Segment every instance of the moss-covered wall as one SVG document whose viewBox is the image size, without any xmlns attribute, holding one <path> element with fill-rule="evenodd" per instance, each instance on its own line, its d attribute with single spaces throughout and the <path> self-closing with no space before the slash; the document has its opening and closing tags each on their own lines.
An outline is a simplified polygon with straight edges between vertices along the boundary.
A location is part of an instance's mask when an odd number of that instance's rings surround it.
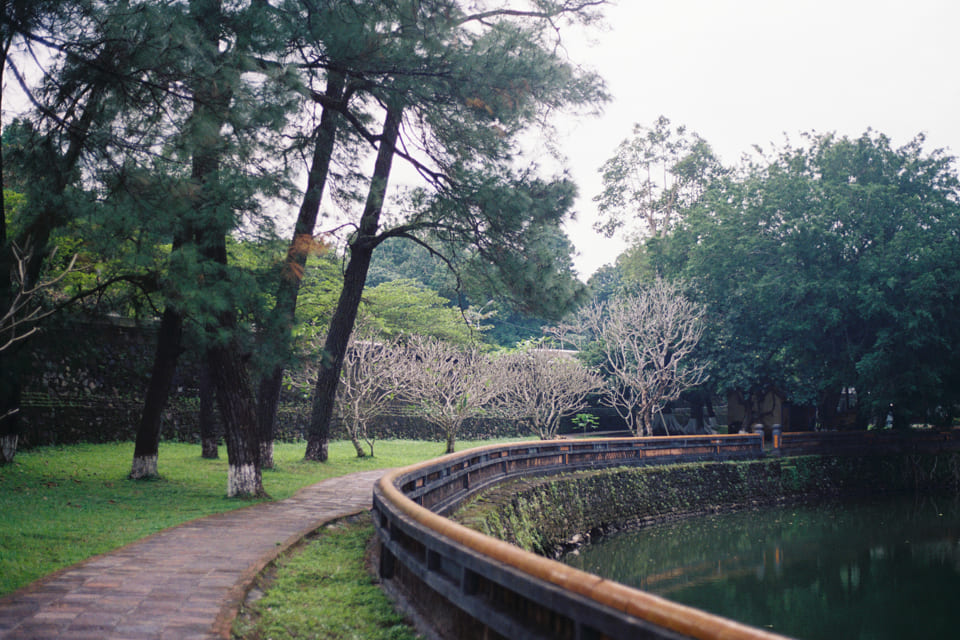
<svg viewBox="0 0 960 640">
<path fill-rule="evenodd" d="M 519 480 L 504 483 L 470 500 L 452 518 L 482 532 L 542 554 L 556 556 L 589 537 L 622 528 L 641 525 L 683 515 L 851 493 L 915 490 L 956 492 L 960 483 L 960 453 L 935 456 L 802 457 L 738 462 L 704 463 L 649 467 L 632 467 Z"/>
</svg>

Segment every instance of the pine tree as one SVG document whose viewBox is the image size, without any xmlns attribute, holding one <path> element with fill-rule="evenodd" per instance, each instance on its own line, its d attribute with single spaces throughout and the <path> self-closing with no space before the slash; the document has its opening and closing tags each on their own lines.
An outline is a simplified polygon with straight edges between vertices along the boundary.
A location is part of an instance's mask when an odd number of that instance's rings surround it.
<svg viewBox="0 0 960 640">
<path fill-rule="evenodd" d="M 75 188 L 84 160 L 101 154 L 106 145 L 117 142 L 110 127 L 115 105 L 138 98 L 136 83 L 130 82 L 150 34 L 141 33 L 127 38 L 113 38 L 110 7 L 91 1 L 49 2 L 5 1 L 2 16 L 2 68 L 10 72 L 35 109 L 19 121 L 20 153 L 15 159 L 21 172 L 27 176 L 26 206 L 18 214 L 16 238 L 8 234 L 6 208 L 0 219 L 0 273 L 9 274 L 13 265 L 14 245 L 24 250 L 22 286 L 29 288 L 39 281 L 46 260 L 52 251 L 50 236 L 77 216 L 87 205 L 83 188 Z M 9 458 L 15 453 L 18 434 L 17 415 L 19 407 L 20 374 L 25 362 L 22 342 L 19 347 L 0 354 L 0 439 Z M 25 64 L 30 60 L 50 60 L 39 71 L 41 81 L 31 83 Z M 13 292 L 7 281 L 0 283 L 0 309 L 8 309 Z M 110 25 L 110 32 L 97 31 L 97 25 Z M 0 171 L 9 159 L 0 158 Z"/>
<path fill-rule="evenodd" d="M 366 132 L 361 118 L 346 112 L 346 117 L 379 150 L 364 209 L 348 242 L 348 257 L 342 293 L 328 331 L 314 396 L 306 458 L 324 461 L 339 372 L 375 248 L 388 238 L 406 238 L 423 244 L 425 234 L 447 239 L 447 252 L 470 243 L 488 263 L 512 275 L 498 281 L 526 301 L 538 297 L 535 275 L 524 260 L 507 258 L 540 230 L 557 225 L 569 209 L 575 191 L 567 180 L 544 181 L 527 172 L 513 170 L 518 136 L 531 125 L 544 125 L 547 112 L 565 107 L 591 107 L 605 98 L 598 77 L 579 71 L 558 56 L 549 40 L 559 19 L 586 20 L 592 15 L 587 9 L 596 3 L 539 3 L 538 10 L 525 11 L 496 6 L 469 15 L 459 3 L 449 2 L 438 6 L 399 2 L 387 5 L 378 16 L 365 15 L 369 38 L 377 40 L 377 58 L 366 67 L 351 69 L 350 75 L 381 108 L 383 126 L 380 134 Z M 393 157 L 409 161 L 426 181 L 429 191 L 418 197 L 417 213 L 397 225 L 384 228 L 381 221 Z M 554 272 L 549 262 L 533 261 L 540 271 Z M 576 292 L 570 277 L 568 291 Z"/>
</svg>

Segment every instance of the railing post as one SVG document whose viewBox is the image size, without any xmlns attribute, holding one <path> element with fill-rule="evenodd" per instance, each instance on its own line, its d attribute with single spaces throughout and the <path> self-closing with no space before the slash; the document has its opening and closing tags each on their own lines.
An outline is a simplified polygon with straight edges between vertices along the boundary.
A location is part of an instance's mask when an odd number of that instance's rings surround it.
<svg viewBox="0 0 960 640">
<path fill-rule="evenodd" d="M 781 455 L 782 451 L 781 449 L 782 445 L 782 425 L 778 424 L 774 424 L 772 427 L 772 443 L 774 451 L 776 455 Z"/>
<path fill-rule="evenodd" d="M 380 542 L 379 565 L 379 577 L 383 580 L 389 580 L 393 578 L 395 574 L 395 566 L 396 558 L 383 541 Z"/>
</svg>

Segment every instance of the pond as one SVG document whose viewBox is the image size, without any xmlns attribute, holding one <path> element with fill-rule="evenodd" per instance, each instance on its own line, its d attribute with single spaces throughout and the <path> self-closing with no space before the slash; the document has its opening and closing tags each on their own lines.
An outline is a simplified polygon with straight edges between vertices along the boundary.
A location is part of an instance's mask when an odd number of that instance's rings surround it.
<svg viewBox="0 0 960 640">
<path fill-rule="evenodd" d="M 700 516 L 607 536 L 563 558 L 567 564 L 667 598 L 781 634 L 807 640 L 846 639 L 960 638 L 960 502 L 953 498 L 900 497 L 801 505 Z"/>
</svg>

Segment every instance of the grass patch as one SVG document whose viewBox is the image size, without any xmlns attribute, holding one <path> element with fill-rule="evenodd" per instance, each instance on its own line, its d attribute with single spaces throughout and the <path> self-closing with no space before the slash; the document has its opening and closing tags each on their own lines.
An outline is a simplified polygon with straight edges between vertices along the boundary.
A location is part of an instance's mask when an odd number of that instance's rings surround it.
<svg viewBox="0 0 960 640">
<path fill-rule="evenodd" d="M 14 462 L 0 467 L 0 595 L 8 593 L 54 571 L 189 520 L 246 506 L 252 501 L 226 498 L 227 462 L 224 447 L 218 460 L 201 459 L 199 446 L 180 443 L 161 443 L 159 455 L 160 480 L 134 481 L 127 479 L 133 455 L 133 442 L 37 448 L 19 453 Z M 301 488 L 332 477 L 365 470 L 403 466 L 441 455 L 446 447 L 442 442 L 387 440 L 377 442 L 376 457 L 358 458 L 349 442 L 331 442 L 329 461 L 323 464 L 304 461 L 305 443 L 276 443 L 275 469 L 263 471 L 264 488 L 274 500 L 287 498 Z M 458 448 L 465 449 L 480 442 L 462 442 Z"/>
<path fill-rule="evenodd" d="M 260 586 L 265 592 L 263 597 L 245 606 L 234 625 L 233 636 L 247 640 L 286 640 L 299 639 L 350 640 L 412 640 L 418 637 L 382 591 L 366 567 L 365 550 L 374 530 L 368 513 L 356 518 L 333 523 L 325 527 L 294 553 L 278 560 L 274 568 L 262 577 Z"/>
</svg>

